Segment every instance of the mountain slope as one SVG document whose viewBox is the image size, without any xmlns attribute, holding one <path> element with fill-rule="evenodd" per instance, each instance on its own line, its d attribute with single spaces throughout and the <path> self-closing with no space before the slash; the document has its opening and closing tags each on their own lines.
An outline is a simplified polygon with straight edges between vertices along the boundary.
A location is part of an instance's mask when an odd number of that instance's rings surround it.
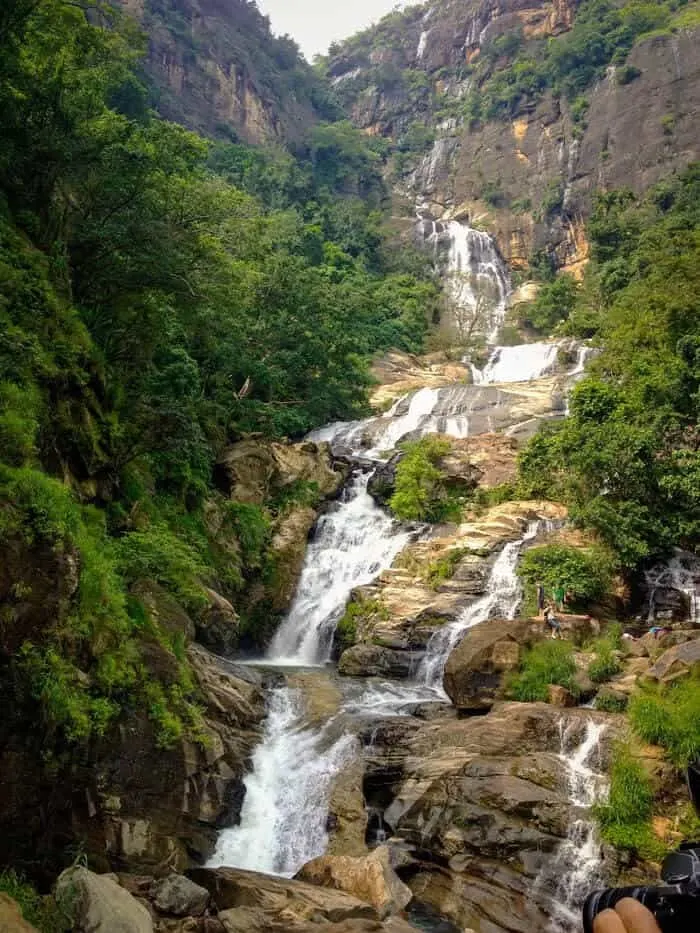
<svg viewBox="0 0 700 933">
<path fill-rule="evenodd" d="M 379 25 L 333 48 L 327 63 L 328 77 L 357 125 L 369 133 L 388 138 L 394 143 L 393 178 L 396 189 L 407 197 L 410 205 L 421 202 L 432 215 L 478 219 L 497 235 L 500 248 L 513 267 L 525 267 L 536 252 L 546 248 L 557 265 L 574 267 L 588 254 L 582 225 L 589 213 L 594 190 L 628 186 L 639 192 L 698 157 L 700 148 L 697 130 L 700 107 L 700 18 L 698 4 L 614 4 L 605 0 L 554 0 L 471 0 L 467 3 L 439 0 L 387 16 Z"/>
<path fill-rule="evenodd" d="M 146 70 L 155 93 L 157 108 L 162 115 L 206 135 L 240 138 L 248 142 L 294 141 L 319 118 L 333 115 L 326 97 L 324 85 L 301 56 L 292 38 L 272 36 L 269 21 L 250 0 L 116 0 L 139 20 L 147 33 L 149 42 Z"/>
</svg>

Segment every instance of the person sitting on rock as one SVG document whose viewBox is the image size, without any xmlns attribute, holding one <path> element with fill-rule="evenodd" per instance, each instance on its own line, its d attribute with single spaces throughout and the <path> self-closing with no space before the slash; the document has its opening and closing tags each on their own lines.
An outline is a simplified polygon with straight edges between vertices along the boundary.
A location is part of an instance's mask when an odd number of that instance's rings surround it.
<svg viewBox="0 0 700 933">
<path fill-rule="evenodd" d="M 548 605 L 544 611 L 544 618 L 546 627 L 551 633 L 552 639 L 556 639 L 561 638 L 561 625 L 559 621 L 556 617 L 553 609 L 551 605 Z"/>
<path fill-rule="evenodd" d="M 543 613 L 545 608 L 545 590 L 544 586 L 542 582 L 538 582 L 536 585 L 537 605 L 538 617 L 543 617 Z"/>
</svg>

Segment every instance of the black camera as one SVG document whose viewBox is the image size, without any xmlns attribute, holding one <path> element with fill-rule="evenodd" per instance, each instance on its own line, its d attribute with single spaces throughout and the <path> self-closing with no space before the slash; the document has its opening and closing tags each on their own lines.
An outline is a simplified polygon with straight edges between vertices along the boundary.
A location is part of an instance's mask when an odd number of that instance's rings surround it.
<svg viewBox="0 0 700 933">
<path fill-rule="evenodd" d="M 662 933 L 693 933 L 700 928 L 700 843 L 683 845 L 664 860 L 661 874 L 665 885 L 615 888 L 594 891 L 587 898 L 583 907 L 583 921 L 584 933 L 593 933 L 594 918 L 603 910 L 614 907 L 622 898 L 634 898 L 652 912 Z M 690 796 L 697 811 L 700 816 L 700 758 L 689 768 L 687 779 Z"/>
</svg>

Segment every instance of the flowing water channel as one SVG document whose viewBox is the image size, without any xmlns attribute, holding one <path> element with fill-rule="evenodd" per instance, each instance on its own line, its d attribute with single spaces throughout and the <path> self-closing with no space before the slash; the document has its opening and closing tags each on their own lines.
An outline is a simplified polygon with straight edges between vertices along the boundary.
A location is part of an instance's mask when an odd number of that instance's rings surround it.
<svg viewBox="0 0 700 933">
<path fill-rule="evenodd" d="M 521 549 L 538 534 L 539 524 L 533 521 L 519 539 L 506 543 L 494 559 L 484 595 L 467 607 L 457 621 L 438 630 L 431 639 L 411 683 L 374 680 L 358 682 L 347 679 L 339 709 L 323 725 L 309 724 L 302 692 L 291 685 L 272 689 L 264 734 L 254 754 L 239 825 L 221 832 L 211 863 L 291 876 L 306 862 L 324 852 L 328 842 L 326 824 L 332 783 L 338 772 L 360 751 L 349 722 L 354 718 L 401 716 L 411 704 L 445 700 L 441 681 L 446 658 L 468 628 L 492 617 L 515 618 L 523 595 L 516 570 Z M 309 546 L 294 602 L 260 665 L 292 670 L 320 668 L 329 664 L 335 628 L 354 588 L 369 583 L 390 565 L 416 532 L 392 520 L 368 494 L 369 462 L 385 460 L 403 438 L 441 432 L 460 438 L 501 427 L 496 416 L 502 385 L 525 383 L 549 374 L 557 367 L 559 343 L 542 342 L 518 347 L 495 347 L 482 371 L 472 367 L 474 384 L 420 389 L 398 400 L 387 414 L 357 422 L 332 424 L 313 433 L 309 439 L 329 442 L 334 450 L 364 458 L 349 480 L 343 495 L 320 517 Z M 508 287 L 507 277 L 490 238 L 455 223 L 430 232 L 436 243 L 446 241 L 453 294 L 460 302 L 475 308 L 485 290 L 493 304 L 489 327 L 498 327 L 505 310 Z M 578 751 L 566 752 L 570 765 L 572 805 L 584 806 L 577 775 L 583 775 L 596 737 L 592 731 Z M 563 912 L 577 895 L 559 891 L 555 894 Z M 577 865 L 565 868 L 571 884 L 578 892 Z M 585 853 L 588 837 L 572 837 L 571 848 L 580 845 Z M 492 405 L 493 414 L 483 415 L 483 408 Z"/>
</svg>

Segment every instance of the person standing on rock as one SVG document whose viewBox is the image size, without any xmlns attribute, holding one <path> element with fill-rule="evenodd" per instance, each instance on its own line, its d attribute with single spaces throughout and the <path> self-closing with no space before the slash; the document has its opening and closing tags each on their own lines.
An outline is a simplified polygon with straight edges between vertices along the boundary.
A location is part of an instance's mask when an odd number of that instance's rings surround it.
<svg viewBox="0 0 700 933">
<path fill-rule="evenodd" d="M 560 583 L 558 583 L 553 591 L 554 602 L 557 610 L 563 613 L 564 607 L 564 601 L 566 590 L 564 586 Z"/>
<path fill-rule="evenodd" d="M 544 613 L 545 605 L 545 589 L 543 584 L 540 580 L 536 585 L 537 605 L 538 614 L 538 618 L 542 618 Z"/>
</svg>

